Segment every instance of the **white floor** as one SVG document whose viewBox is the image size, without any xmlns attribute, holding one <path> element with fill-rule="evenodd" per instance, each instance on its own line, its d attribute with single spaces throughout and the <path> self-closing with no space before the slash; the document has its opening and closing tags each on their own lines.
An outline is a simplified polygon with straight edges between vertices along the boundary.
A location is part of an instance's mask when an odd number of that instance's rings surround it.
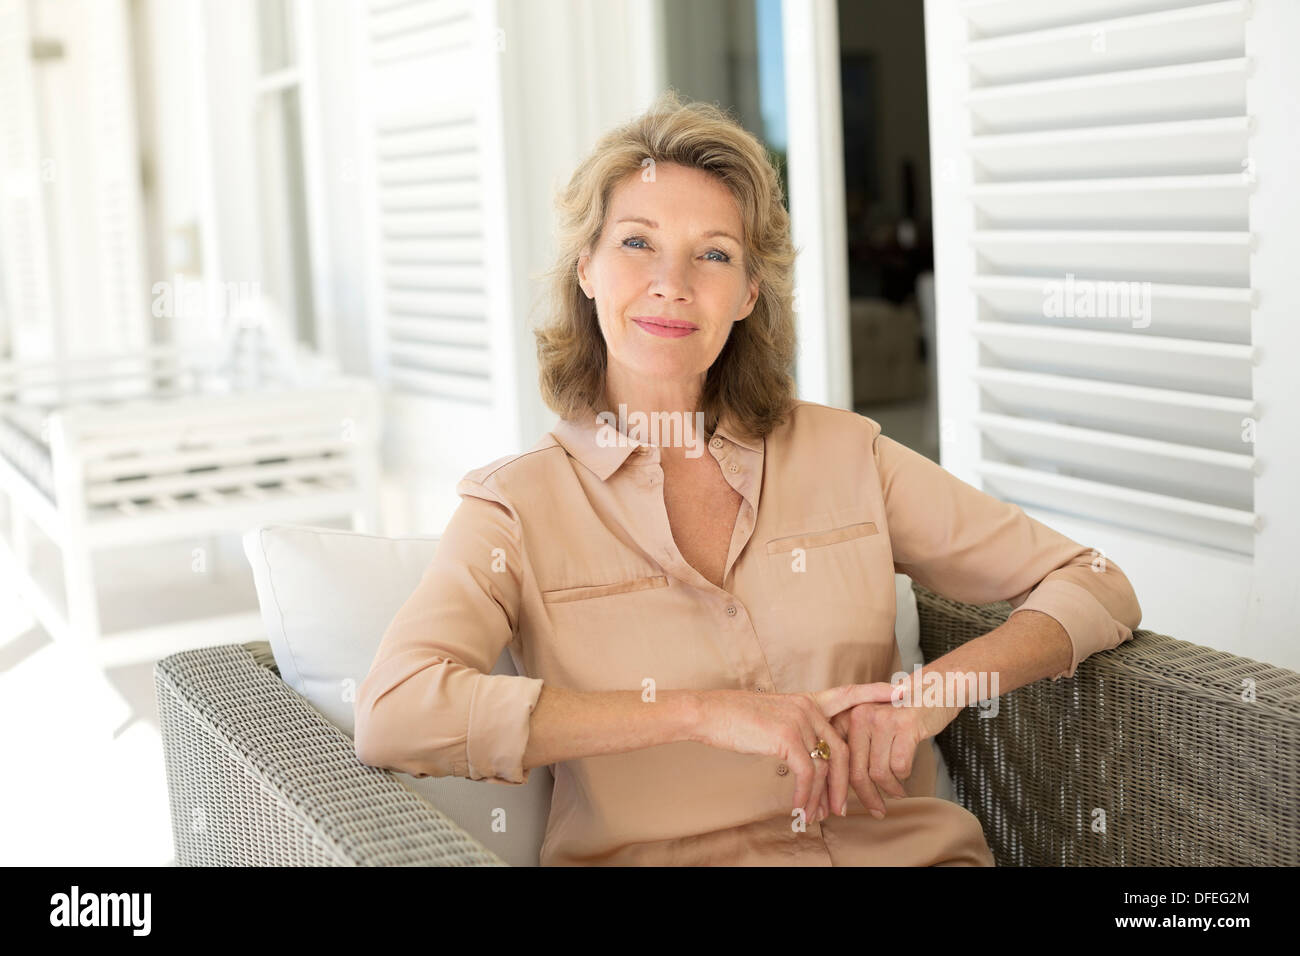
<svg viewBox="0 0 1300 956">
<path fill-rule="evenodd" d="M 5 769 L 5 785 L 0 791 L 0 865 L 151 866 L 174 865 L 167 794 L 154 693 L 152 661 L 111 668 L 93 667 L 67 653 L 25 611 L 10 579 L 0 579 L 0 754 L 0 763 Z M 110 556 L 102 573 L 101 615 L 107 621 L 127 621 L 162 608 L 165 620 L 178 617 L 177 606 L 199 604 L 184 596 L 196 587 L 187 549 L 166 548 Z M 237 538 L 223 543 L 216 566 L 206 569 L 229 583 L 208 590 L 228 596 L 229 611 L 246 609 L 252 576 L 237 549 Z M 231 642 L 258 639 L 260 634 L 231 635 Z"/>
</svg>

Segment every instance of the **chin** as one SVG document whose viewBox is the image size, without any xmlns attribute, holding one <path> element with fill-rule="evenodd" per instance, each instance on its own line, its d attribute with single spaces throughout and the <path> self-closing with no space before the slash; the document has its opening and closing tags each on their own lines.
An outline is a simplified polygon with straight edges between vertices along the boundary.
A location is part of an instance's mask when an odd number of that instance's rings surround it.
<svg viewBox="0 0 1300 956">
<path fill-rule="evenodd" d="M 708 368 L 693 360 L 696 356 L 690 356 L 691 360 L 685 360 L 684 356 L 642 355 L 626 364 L 642 376 L 669 379 L 686 377 Z"/>
</svg>

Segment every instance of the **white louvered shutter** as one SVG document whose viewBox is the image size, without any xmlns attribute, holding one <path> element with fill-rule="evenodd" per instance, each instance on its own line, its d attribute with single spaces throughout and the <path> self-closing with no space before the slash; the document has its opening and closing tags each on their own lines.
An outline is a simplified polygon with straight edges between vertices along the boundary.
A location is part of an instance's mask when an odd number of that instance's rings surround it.
<svg viewBox="0 0 1300 956">
<path fill-rule="evenodd" d="M 398 410 L 430 444 L 419 453 L 438 460 L 449 474 L 473 467 L 518 445 L 507 297 L 512 283 L 505 235 L 503 159 L 500 146 L 499 57 L 494 24 L 495 4 L 465 0 L 370 0 L 366 8 L 367 208 L 371 262 L 369 289 L 377 372 L 398 397 Z"/>
<path fill-rule="evenodd" d="M 1255 457 L 1247 435 L 1261 414 L 1253 394 L 1250 198 L 1254 176 L 1248 158 L 1247 61 L 1244 50 L 1248 0 L 1189 4 L 1161 0 L 1078 0 L 1057 4 L 1015 0 L 972 0 L 959 5 L 967 36 L 959 46 L 970 80 L 961 109 L 969 128 L 962 162 L 969 177 L 963 216 L 970 216 L 970 327 L 976 343 L 972 376 L 978 446 L 966 462 L 989 492 L 1015 503 L 1249 556 L 1261 521 L 1254 503 Z"/>
</svg>

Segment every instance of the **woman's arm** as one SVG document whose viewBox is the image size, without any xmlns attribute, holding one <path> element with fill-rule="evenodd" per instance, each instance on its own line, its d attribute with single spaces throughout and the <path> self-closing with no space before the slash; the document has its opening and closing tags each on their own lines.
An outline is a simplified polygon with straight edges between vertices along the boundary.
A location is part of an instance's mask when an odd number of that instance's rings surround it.
<svg viewBox="0 0 1300 956">
<path fill-rule="evenodd" d="M 369 671 L 359 685 L 354 706 L 356 755 L 364 763 L 421 776 L 460 776 L 509 784 L 525 784 L 529 773 L 521 764 L 531 717 L 544 682 L 527 676 L 491 673 L 518 625 L 523 558 L 516 515 L 506 500 L 479 481 L 465 479 L 457 486 L 463 500 L 446 526 L 434 556 L 414 592 L 407 597 L 385 631 Z"/>
<path fill-rule="evenodd" d="M 1000 695 L 1061 672 L 1069 666 L 1073 650 L 1072 643 L 1064 627 L 1049 614 L 1027 609 L 1023 614 L 1014 614 L 992 631 L 964 643 L 921 668 L 919 689 L 923 694 L 912 698 L 918 702 L 924 701 L 924 687 L 928 675 L 963 675 L 984 673 L 988 676 L 985 684 L 993 695 Z M 964 705 L 976 704 L 975 698 L 953 702 L 947 701 L 938 709 L 944 714 L 943 725 L 953 721 Z M 952 680 L 951 687 L 969 687 L 967 682 Z M 950 685 L 945 676 L 945 687 Z"/>
<path fill-rule="evenodd" d="M 640 690 L 587 692 L 571 690 L 547 684 L 543 688 L 531 717 L 530 731 L 523 759 L 524 769 L 588 756 L 619 753 L 658 745 L 695 739 L 700 723 L 699 693 L 691 690 L 657 690 L 654 701 L 644 701 Z"/>
<path fill-rule="evenodd" d="M 929 589 L 959 601 L 977 605 L 1009 600 L 1014 608 L 1007 621 L 1047 614 L 1064 630 L 1072 652 L 1059 670 L 1025 679 L 1021 684 L 1044 677 L 1072 677 L 1079 663 L 1097 651 L 1112 648 L 1130 639 L 1141 618 L 1141 608 L 1131 584 L 1119 565 L 1098 550 L 1084 546 L 1027 515 L 1021 507 L 1000 500 L 957 478 L 938 464 L 880 433 L 879 426 L 870 420 L 874 454 L 886 511 L 895 568 Z"/>
<path fill-rule="evenodd" d="M 1026 515 L 1021 507 L 1002 501 L 958 479 L 937 464 L 881 434 L 879 424 L 867 418 L 896 568 L 931 590 L 973 605 L 1009 601 L 1014 608 L 1004 624 L 958 647 L 907 677 L 905 702 L 921 707 L 903 712 L 863 706 L 836 720 L 836 727 L 849 741 L 855 787 L 865 807 L 882 816 L 886 809 L 881 793 L 903 797 L 901 781 L 910 775 L 915 744 L 940 732 L 967 705 L 990 699 L 1046 677 L 1071 677 L 1084 658 L 1130 639 L 1142 616 L 1132 585 L 1117 564 Z"/>
</svg>

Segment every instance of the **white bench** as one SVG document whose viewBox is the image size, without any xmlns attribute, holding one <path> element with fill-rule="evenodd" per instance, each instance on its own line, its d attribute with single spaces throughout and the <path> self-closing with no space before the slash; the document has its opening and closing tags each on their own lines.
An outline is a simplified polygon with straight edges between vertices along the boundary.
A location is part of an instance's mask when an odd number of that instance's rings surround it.
<svg viewBox="0 0 1300 956">
<path fill-rule="evenodd" d="M 338 375 L 307 385 L 275 382 L 248 390 L 232 390 L 220 380 L 205 381 L 205 357 L 160 347 L 131 355 L 52 363 L 0 364 L 0 492 L 8 505 L 8 537 L 0 542 L 0 570 L 9 572 L 31 613 L 56 641 L 78 649 L 104 667 L 155 659 L 184 649 L 230 643 L 234 634 L 261 634 L 256 605 L 233 613 L 219 601 L 194 598 L 212 591 L 211 579 L 193 574 L 194 594 L 178 598 L 186 607 L 207 605 L 208 614 L 178 622 L 150 623 L 136 612 L 131 627 L 106 633 L 101 625 L 94 559 L 98 553 L 145 545 L 237 534 L 265 521 L 312 522 L 344 518 L 354 531 L 378 531 L 380 394 L 371 380 Z M 57 548 L 63 595 L 33 546 L 32 528 L 38 528 Z M 165 596 L 156 590 L 136 601 L 135 611 L 146 613 Z M 203 562 L 217 560 L 216 547 L 197 556 Z M 242 566 L 239 571 L 251 594 L 251 577 Z"/>
</svg>

